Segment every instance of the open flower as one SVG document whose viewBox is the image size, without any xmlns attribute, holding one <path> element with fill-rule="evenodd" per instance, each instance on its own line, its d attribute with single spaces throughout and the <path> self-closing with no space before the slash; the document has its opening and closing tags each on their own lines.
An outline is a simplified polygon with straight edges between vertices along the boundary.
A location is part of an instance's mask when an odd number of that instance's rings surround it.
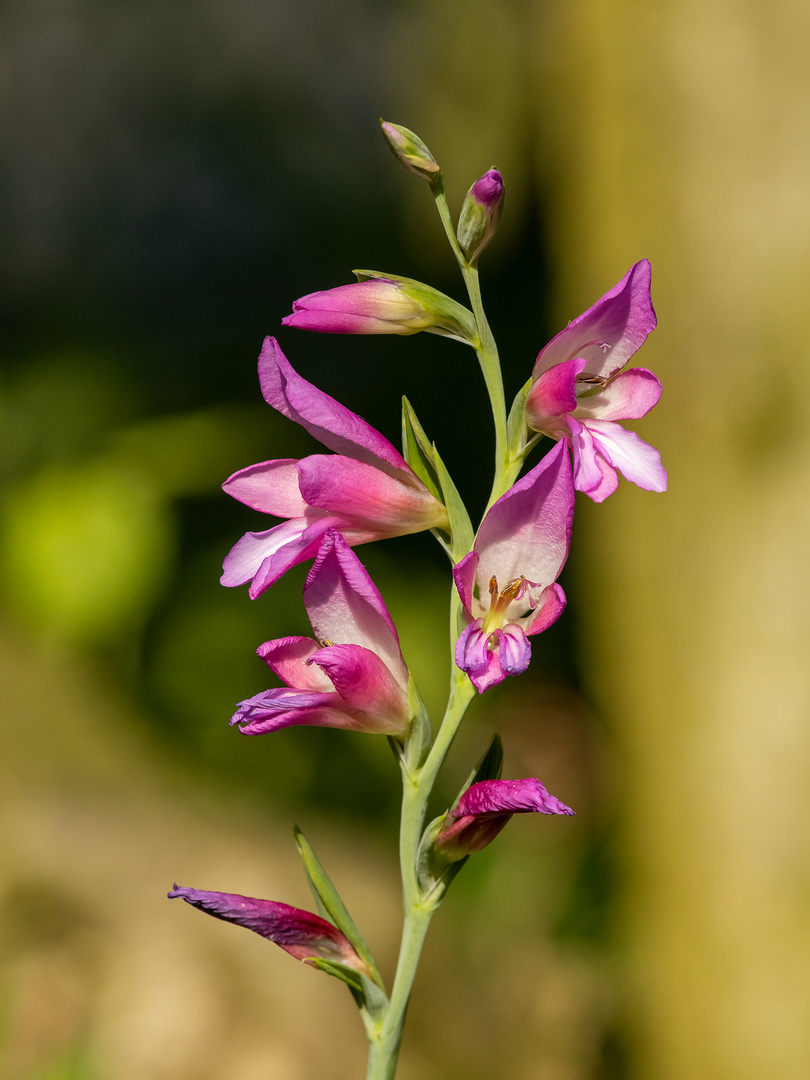
<svg viewBox="0 0 810 1080">
<path fill-rule="evenodd" d="M 168 897 L 181 899 L 212 916 L 247 928 L 274 943 L 296 958 L 306 962 L 321 959 L 347 966 L 365 975 L 371 975 L 369 968 L 356 952 L 344 934 L 331 923 L 317 915 L 283 903 L 232 894 L 199 890 L 187 887 L 179 887 L 175 884 Z"/>
<path fill-rule="evenodd" d="M 657 450 L 614 421 L 641 418 L 659 401 L 662 385 L 652 373 L 644 368 L 622 369 L 657 324 L 650 296 L 651 266 L 646 259 L 635 264 L 615 287 L 552 339 L 538 355 L 532 374 L 533 383 L 526 399 L 526 417 L 529 427 L 557 439 L 566 439 L 572 447 L 574 463 L 574 486 L 599 503 L 615 491 L 618 485 L 617 469 L 630 481 L 647 490 L 665 491 L 668 478 Z"/>
<path fill-rule="evenodd" d="M 266 691 L 240 703 L 230 723 L 240 725 L 243 734 L 258 735 L 294 725 L 323 726 L 400 736 L 406 731 L 411 715 L 409 704 L 409 673 L 401 653 L 396 628 L 371 577 L 337 531 L 328 530 L 304 586 L 304 602 L 316 638 L 292 637 L 265 642 L 257 652 L 287 687 Z"/>
<path fill-rule="evenodd" d="M 282 576 L 291 567 L 315 555 L 328 528 L 337 528 L 350 545 L 449 525 L 445 508 L 430 492 L 388 440 L 358 416 L 299 376 L 292 368 L 274 338 L 266 338 L 258 363 L 261 388 L 266 401 L 284 415 L 298 423 L 335 454 L 264 462 L 236 472 L 222 485 L 227 493 L 259 511 L 288 520 L 264 532 L 245 534 L 224 559 L 222 585 L 234 586 L 251 581 L 250 594 L 254 599 Z"/>
<path fill-rule="evenodd" d="M 463 793 L 454 807 L 449 810 L 434 841 L 434 850 L 446 862 L 454 862 L 483 849 L 495 838 L 508 822 L 513 814 L 538 812 L 545 814 L 573 815 L 574 811 L 551 794 L 537 778 L 528 778 L 517 780 L 489 780 L 475 783 Z"/>
<path fill-rule="evenodd" d="M 574 499 L 570 460 L 564 444 L 560 443 L 531 471 L 491 506 L 480 527 L 472 551 L 457 564 L 453 572 L 465 614 L 470 623 L 459 637 L 455 652 L 456 663 L 470 678 L 479 693 L 502 681 L 506 676 L 522 673 L 528 665 L 532 651 L 527 636 L 537 634 L 552 624 L 562 612 L 566 603 L 562 588 L 555 583 L 569 552 Z"/>
</svg>

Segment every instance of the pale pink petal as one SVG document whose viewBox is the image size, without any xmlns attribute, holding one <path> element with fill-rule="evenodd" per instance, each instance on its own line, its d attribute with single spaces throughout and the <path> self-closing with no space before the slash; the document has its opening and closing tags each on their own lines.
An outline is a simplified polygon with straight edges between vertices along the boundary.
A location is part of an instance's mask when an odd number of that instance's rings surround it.
<svg viewBox="0 0 810 1080">
<path fill-rule="evenodd" d="M 660 381 L 648 369 L 634 368 L 618 373 L 599 393 L 580 398 L 574 416 L 578 418 L 596 418 L 607 421 L 640 418 L 647 414 L 657 403 L 661 395 L 662 389 Z"/>
<path fill-rule="evenodd" d="M 258 654 L 276 675 L 288 685 L 303 690 L 326 692 L 333 690 L 331 682 L 318 668 L 308 664 L 308 660 L 323 647 L 309 637 L 290 637 L 266 642 L 257 649 Z"/>
<path fill-rule="evenodd" d="M 381 658 L 369 649 L 354 644 L 335 644 L 321 649 L 310 661 L 311 666 L 318 665 L 329 678 L 342 699 L 348 711 L 364 714 L 366 721 L 365 730 L 391 734 L 402 734 L 407 730 L 409 715 L 407 690 L 399 684 Z"/>
<path fill-rule="evenodd" d="M 599 453 L 628 480 L 648 491 L 663 492 L 667 487 L 667 474 L 661 462 L 660 453 L 654 448 L 645 442 L 634 432 L 628 431 L 616 423 L 598 420 L 588 420 L 587 425 Z"/>
<path fill-rule="evenodd" d="M 299 491 L 297 464 L 297 459 L 279 459 L 250 466 L 233 474 L 222 486 L 226 493 L 258 511 L 282 518 L 291 518 L 304 516 L 308 506 Z"/>
<path fill-rule="evenodd" d="M 587 373 L 606 378 L 622 368 L 643 343 L 657 323 L 650 296 L 651 267 L 646 259 L 635 264 L 616 286 L 553 338 L 539 354 L 533 372 L 534 379 L 553 366 L 574 358 L 587 359 Z"/>
<path fill-rule="evenodd" d="M 523 576 L 543 586 L 554 581 L 565 563 L 569 549 L 574 507 L 574 493 L 569 455 L 564 439 L 550 451 L 535 468 L 520 480 L 491 507 L 481 525 L 474 546 L 480 558 L 476 576 L 480 596 L 485 595 L 491 577 L 496 576 L 501 589 L 511 580 Z"/>
<path fill-rule="evenodd" d="M 266 531 L 246 533 L 234 546 L 224 560 L 221 584 L 231 587 L 243 584 L 253 578 L 264 561 L 280 548 L 299 537 L 309 523 L 303 519 L 294 519 L 282 523 Z"/>
<path fill-rule="evenodd" d="M 565 414 L 573 412 L 577 408 L 576 377 L 585 367 L 586 363 L 585 359 L 573 359 L 544 370 L 530 388 L 526 401 L 526 418 L 530 427 L 535 430 L 547 430 L 548 426 L 555 427 L 553 421 Z"/>
<path fill-rule="evenodd" d="M 377 466 L 394 475 L 401 472 L 412 475 L 407 464 L 391 443 L 365 421 L 297 374 L 284 355 L 274 338 L 268 336 L 265 340 L 259 359 L 259 374 L 261 389 L 266 401 L 280 413 L 304 427 L 307 431 L 331 450 Z"/>
<path fill-rule="evenodd" d="M 440 526 L 447 527 L 446 510 L 422 484 L 403 482 L 402 474 L 393 477 L 374 466 L 340 455 L 311 455 L 298 463 L 300 493 L 307 504 L 350 520 L 355 519 L 374 523 L 381 535 L 386 529 L 398 534 Z"/>
<path fill-rule="evenodd" d="M 315 562 L 309 573 L 304 588 L 304 603 L 316 637 L 338 643 L 360 645 L 378 654 L 402 685 L 407 685 L 408 673 L 400 650 L 398 636 L 391 616 L 378 590 L 357 556 L 352 552 L 341 534 L 333 530 L 326 535 Z"/>
<path fill-rule="evenodd" d="M 564 611 L 567 601 L 562 587 L 555 583 L 544 590 L 534 611 L 522 626 L 527 635 L 537 634 L 545 630 L 555 622 Z"/>
<path fill-rule="evenodd" d="M 601 502 L 618 488 L 618 476 L 608 460 L 599 453 L 589 426 L 570 418 L 569 422 L 572 433 L 572 447 L 574 466 L 574 486 L 597 502 Z"/>
</svg>

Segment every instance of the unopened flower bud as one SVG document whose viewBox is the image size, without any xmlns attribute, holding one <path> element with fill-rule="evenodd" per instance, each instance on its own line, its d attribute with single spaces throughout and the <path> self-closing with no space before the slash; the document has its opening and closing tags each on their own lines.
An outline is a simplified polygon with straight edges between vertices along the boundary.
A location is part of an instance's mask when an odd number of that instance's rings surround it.
<svg viewBox="0 0 810 1080">
<path fill-rule="evenodd" d="M 502 212 L 504 188 L 502 177 L 498 170 L 493 167 L 472 185 L 467 194 L 460 214 L 457 232 L 458 241 L 470 264 L 474 263 L 494 235 Z"/>
<path fill-rule="evenodd" d="M 474 321 L 470 312 L 451 298 L 427 285 L 409 279 L 368 270 L 356 270 L 358 282 L 307 295 L 293 302 L 293 313 L 282 320 L 282 325 L 326 333 L 411 335 L 423 330 L 475 345 L 477 341 Z"/>
<path fill-rule="evenodd" d="M 402 126 L 381 120 L 382 129 L 390 148 L 399 161 L 410 171 L 432 182 L 440 177 L 441 170 L 427 146 L 415 133 Z"/>
</svg>

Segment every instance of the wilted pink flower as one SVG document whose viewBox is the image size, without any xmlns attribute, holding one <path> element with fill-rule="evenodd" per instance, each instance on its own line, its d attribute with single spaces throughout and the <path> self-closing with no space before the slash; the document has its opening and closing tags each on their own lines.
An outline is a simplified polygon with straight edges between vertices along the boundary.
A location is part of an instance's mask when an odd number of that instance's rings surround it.
<svg viewBox="0 0 810 1080">
<path fill-rule="evenodd" d="M 446 860 L 452 862 L 483 849 L 495 838 L 515 813 L 539 812 L 545 814 L 573 815 L 574 811 L 548 792 L 539 779 L 528 778 L 517 780 L 489 780 L 475 783 L 463 793 L 455 806 L 448 812 L 442 827 L 434 842 L 435 850 Z"/>
<path fill-rule="evenodd" d="M 315 555 L 328 528 L 337 528 L 350 546 L 436 527 L 448 528 L 446 509 L 428 490 L 389 441 L 359 417 L 299 376 L 292 368 L 274 338 L 266 338 L 259 360 L 259 378 L 265 400 L 282 414 L 296 422 L 335 453 L 264 462 L 236 472 L 222 486 L 227 493 L 257 510 L 288 520 L 264 532 L 245 534 L 224 559 L 222 585 L 235 586 L 251 581 L 250 594 L 254 599 L 282 576 L 291 567 Z"/>
<path fill-rule="evenodd" d="M 204 891 L 186 887 L 179 887 L 175 884 L 168 898 L 181 898 L 191 905 L 217 918 L 243 926 L 276 944 L 297 959 L 304 961 L 322 959 L 347 966 L 365 975 L 371 974 L 367 966 L 357 954 L 347 938 L 331 923 L 317 915 L 283 903 L 225 893 Z"/>
<path fill-rule="evenodd" d="M 448 296 L 420 282 L 414 280 L 367 270 L 356 270 L 359 281 L 327 290 L 311 293 L 293 302 L 293 314 L 282 319 L 283 325 L 312 331 L 339 334 L 385 334 L 408 335 L 426 331 L 474 345 L 477 340 L 474 321 L 470 312 Z"/>
<path fill-rule="evenodd" d="M 480 526 L 472 551 L 455 566 L 453 574 L 469 624 L 458 639 L 455 652 L 456 664 L 468 674 L 479 693 L 502 681 L 506 676 L 522 673 L 530 663 L 531 647 L 526 635 L 535 635 L 548 627 L 561 615 L 565 605 L 564 591 L 555 582 L 566 561 L 569 550 L 574 503 L 570 460 L 565 447 L 561 442 L 492 506 Z"/>
<path fill-rule="evenodd" d="M 322 726 L 393 735 L 403 735 L 409 723 L 409 673 L 402 656 L 395 626 L 380 594 L 364 567 L 336 530 L 328 530 L 304 586 L 304 602 L 316 639 L 293 636 L 264 643 L 257 652 L 287 687 L 271 689 L 240 703 L 230 723 L 240 725 L 243 734 L 258 735 L 295 725 Z"/>
<path fill-rule="evenodd" d="M 559 333 L 539 354 L 532 373 L 533 383 L 526 401 L 526 417 L 529 427 L 557 439 L 566 439 L 572 447 L 574 463 L 574 486 L 600 503 L 618 487 L 617 470 L 641 488 L 660 492 L 667 488 L 667 474 L 655 449 L 614 421 L 642 417 L 659 401 L 662 385 L 650 371 L 640 368 L 621 370 L 657 324 L 650 296 L 651 266 L 646 259 L 635 264 L 615 287 Z"/>
</svg>

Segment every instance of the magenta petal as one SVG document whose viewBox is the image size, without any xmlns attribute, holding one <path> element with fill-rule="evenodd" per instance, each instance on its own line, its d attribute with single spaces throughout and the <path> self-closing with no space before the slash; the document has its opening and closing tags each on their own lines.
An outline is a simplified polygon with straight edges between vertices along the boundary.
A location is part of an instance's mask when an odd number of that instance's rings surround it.
<svg viewBox="0 0 810 1080">
<path fill-rule="evenodd" d="M 497 644 L 502 632 L 498 630 L 490 634 L 481 632 L 482 620 L 478 619 L 464 630 L 457 641 L 455 651 L 455 660 L 459 668 L 467 673 L 473 685 L 479 694 L 503 681 L 507 673 L 502 670 L 498 648 L 489 649 L 489 643 L 492 638 Z"/>
<path fill-rule="evenodd" d="M 474 784 L 463 793 L 453 812 L 455 816 L 477 816 L 494 814 L 539 812 L 545 814 L 573 815 L 574 811 L 548 792 L 542 783 L 536 777 L 516 780 L 494 780 L 482 781 Z"/>
<path fill-rule="evenodd" d="M 618 373 L 599 394 L 580 399 L 579 404 L 574 414 L 577 418 L 597 418 L 604 421 L 641 418 L 655 406 L 660 398 L 662 390 L 660 381 L 648 369 L 634 368 Z"/>
<path fill-rule="evenodd" d="M 453 569 L 453 575 L 465 613 L 468 618 L 473 618 L 472 610 L 473 596 L 473 587 L 479 560 L 477 552 L 473 551 L 465 555 Z"/>
<path fill-rule="evenodd" d="M 577 407 L 576 384 L 576 376 L 584 370 L 587 362 L 583 359 L 573 359 L 546 369 L 533 384 L 526 399 L 526 416 L 529 426 L 536 430 L 547 430 L 557 418 L 574 411 Z"/>
<path fill-rule="evenodd" d="M 363 714 L 364 730 L 401 736 L 407 729 L 409 720 L 408 691 L 398 683 L 382 659 L 373 652 L 361 646 L 349 644 L 336 644 L 324 648 L 311 658 L 311 665 L 320 667 L 329 678 L 345 704 L 346 710 Z"/>
<path fill-rule="evenodd" d="M 531 646 L 522 627 L 515 624 L 508 624 L 499 631 L 498 653 L 501 670 L 507 675 L 519 675 L 527 669 L 531 658 Z"/>
<path fill-rule="evenodd" d="M 394 477 L 374 466 L 340 455 L 312 455 L 298 463 L 300 493 L 308 505 L 348 518 L 372 522 L 381 535 L 386 528 L 398 534 L 447 524 L 445 508 L 420 484 L 406 482 L 401 474 Z"/>
<path fill-rule="evenodd" d="M 175 885 L 168 897 L 181 899 L 212 916 L 244 927 L 273 942 L 298 959 L 322 958 L 344 964 L 359 971 L 367 971 L 366 966 L 356 953 L 346 937 L 331 923 L 317 915 L 286 904 L 233 894 L 203 891 Z"/>
<path fill-rule="evenodd" d="M 405 461 L 388 440 L 366 422 L 297 374 L 284 355 L 274 338 L 268 336 L 265 340 L 259 359 L 259 375 L 262 392 L 267 402 L 283 415 L 304 427 L 311 435 L 333 451 L 374 465 L 394 474 L 402 472 L 413 475 Z"/>
<path fill-rule="evenodd" d="M 642 344 L 656 325 L 656 317 L 651 303 L 650 290 L 651 268 L 647 259 L 635 264 L 615 287 L 552 339 L 539 354 L 533 372 L 534 379 L 553 366 L 574 358 L 587 359 L 587 371 L 591 374 L 606 378 L 621 369 Z"/>
<path fill-rule="evenodd" d="M 569 455 L 565 441 L 560 441 L 543 459 L 540 463 L 510 489 L 490 508 L 481 525 L 474 545 L 480 559 L 476 575 L 480 595 L 485 595 L 490 577 L 496 576 L 502 588 L 510 580 L 523 576 L 542 585 L 554 582 L 567 559 L 574 508 L 574 492 Z"/>
<path fill-rule="evenodd" d="M 616 423 L 598 420 L 588 420 L 585 425 L 590 432 L 598 452 L 623 474 L 626 479 L 644 489 L 661 493 L 667 489 L 667 473 L 661 463 L 660 452 L 645 442 L 634 432 L 628 431 Z"/>
<path fill-rule="evenodd" d="M 304 603 L 317 639 L 362 646 L 377 654 L 402 685 L 408 685 L 408 672 L 401 655 L 397 632 L 390 614 L 379 592 L 362 564 L 339 532 L 332 530 L 325 537 L 304 586 Z"/>
<path fill-rule="evenodd" d="M 263 563 L 279 550 L 299 539 L 309 523 L 303 518 L 284 522 L 267 531 L 246 533 L 234 546 L 224 560 L 221 584 L 230 587 L 240 585 L 252 579 L 259 571 Z"/>
<path fill-rule="evenodd" d="M 230 725 L 239 725 L 242 734 L 251 735 L 265 734 L 292 726 L 316 726 L 346 728 L 358 727 L 356 720 L 345 712 L 339 695 L 333 691 L 321 693 L 293 688 L 279 688 L 265 691 L 239 703 L 236 711 L 230 721 Z"/>
<path fill-rule="evenodd" d="M 227 494 L 258 511 L 282 518 L 302 517 L 307 509 L 307 505 L 299 490 L 297 459 L 280 459 L 252 465 L 233 474 L 222 486 Z"/>
<path fill-rule="evenodd" d="M 311 638 L 298 636 L 272 640 L 261 645 L 257 652 L 271 670 L 289 686 L 304 690 L 310 690 L 320 692 L 333 690 L 330 682 L 317 667 L 312 666 L 307 662 L 323 647 Z"/>
<path fill-rule="evenodd" d="M 555 583 L 546 588 L 540 595 L 535 609 L 524 625 L 524 630 L 527 635 L 535 635 L 547 629 L 558 619 L 565 609 L 567 601 L 562 587 Z"/>
</svg>

